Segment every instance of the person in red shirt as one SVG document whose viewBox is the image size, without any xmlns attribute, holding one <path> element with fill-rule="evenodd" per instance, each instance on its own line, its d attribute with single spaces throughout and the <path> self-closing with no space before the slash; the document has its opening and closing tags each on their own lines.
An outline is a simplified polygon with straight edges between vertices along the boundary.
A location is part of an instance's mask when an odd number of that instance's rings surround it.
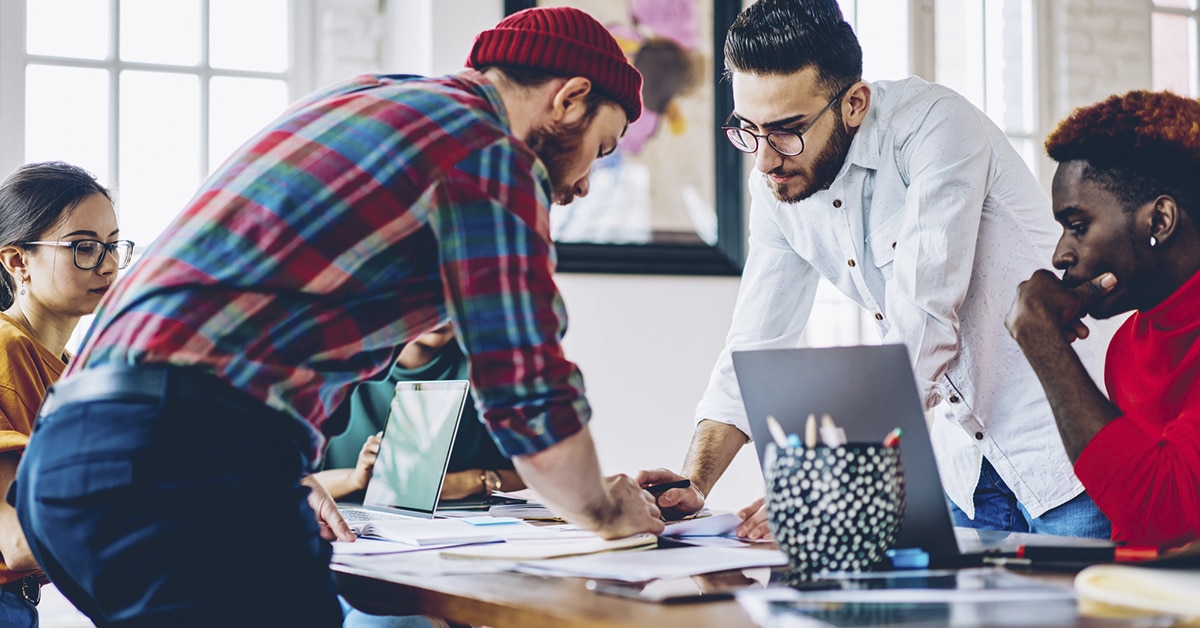
<svg viewBox="0 0 1200 628">
<path fill-rule="evenodd" d="M 1052 261 L 1063 277 L 1041 269 L 1022 285 L 1005 323 L 1037 374 L 1049 398 L 1063 443 L 1087 492 L 1112 523 L 1114 540 L 1171 548 L 1200 538 L 1200 341 L 1200 176 L 1200 102 L 1170 93 L 1134 91 L 1074 111 L 1046 140 L 1046 152 L 1059 164 L 1052 184 L 1053 212 L 1064 229 Z M 1081 317 L 1108 318 L 1133 310 L 1113 338 L 1106 359 L 1106 396 L 1087 374 L 1069 343 L 1088 334 Z"/>
</svg>

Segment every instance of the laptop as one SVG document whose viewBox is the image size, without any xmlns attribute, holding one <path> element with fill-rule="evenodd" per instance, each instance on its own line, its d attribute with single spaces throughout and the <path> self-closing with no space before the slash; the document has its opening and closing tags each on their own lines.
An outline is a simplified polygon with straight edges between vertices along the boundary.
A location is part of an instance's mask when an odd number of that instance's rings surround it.
<svg viewBox="0 0 1200 628">
<path fill-rule="evenodd" d="M 361 506 L 338 508 L 349 522 L 403 517 L 431 519 L 435 516 L 455 437 L 469 389 L 467 380 L 398 382 L 383 433 L 378 455 Z"/>
<path fill-rule="evenodd" d="M 765 459 L 766 444 L 773 441 L 766 424 L 768 414 L 777 418 L 786 433 L 803 434 L 808 414 L 829 414 L 846 432 L 849 442 L 881 442 L 897 426 L 903 431 L 900 447 L 906 487 L 905 516 L 895 547 L 924 549 L 935 564 L 963 564 L 990 555 L 1013 555 L 1021 545 L 1085 547 L 1112 547 L 1112 541 L 1052 535 L 955 528 L 940 478 L 923 410 L 905 345 L 898 344 L 885 345 L 734 351 L 733 362 L 760 463 Z"/>
</svg>

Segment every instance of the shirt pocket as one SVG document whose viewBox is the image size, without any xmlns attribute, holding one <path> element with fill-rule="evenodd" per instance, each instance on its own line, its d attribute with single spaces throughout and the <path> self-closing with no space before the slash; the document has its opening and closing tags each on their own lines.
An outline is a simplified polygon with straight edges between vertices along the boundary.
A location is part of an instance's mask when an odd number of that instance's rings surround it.
<svg viewBox="0 0 1200 628">
<path fill-rule="evenodd" d="M 893 265 L 903 216 L 903 212 L 896 212 L 893 216 L 889 217 L 880 225 L 871 230 L 867 239 L 867 247 L 870 253 L 872 262 L 884 276 L 885 280 L 890 280 L 893 276 Z"/>
</svg>

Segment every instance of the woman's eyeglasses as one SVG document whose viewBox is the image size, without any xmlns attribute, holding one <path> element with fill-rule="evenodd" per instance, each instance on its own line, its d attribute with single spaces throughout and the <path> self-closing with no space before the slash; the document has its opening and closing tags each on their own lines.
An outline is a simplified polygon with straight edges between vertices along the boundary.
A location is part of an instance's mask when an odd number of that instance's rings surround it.
<svg viewBox="0 0 1200 628">
<path fill-rule="evenodd" d="M 73 261 L 76 267 L 82 270 L 92 270 L 98 267 L 103 261 L 106 253 L 111 253 L 116 261 L 118 269 L 125 269 L 131 263 L 135 242 L 128 240 L 119 240 L 107 243 L 92 239 L 83 239 L 74 241 L 29 241 L 18 244 L 28 246 L 37 245 L 67 247 L 71 248 L 73 253 Z"/>
<path fill-rule="evenodd" d="M 768 145 L 783 156 L 795 156 L 801 154 L 804 150 L 805 146 L 803 134 L 813 127 L 832 106 L 837 103 L 853 84 L 841 89 L 813 119 L 809 124 L 800 129 L 782 129 L 759 135 L 739 126 L 722 126 L 727 138 L 736 149 L 745 153 L 756 153 L 759 147 L 759 139 L 765 139 Z M 734 115 L 732 112 L 727 120 L 726 125 L 733 119 Z"/>
</svg>

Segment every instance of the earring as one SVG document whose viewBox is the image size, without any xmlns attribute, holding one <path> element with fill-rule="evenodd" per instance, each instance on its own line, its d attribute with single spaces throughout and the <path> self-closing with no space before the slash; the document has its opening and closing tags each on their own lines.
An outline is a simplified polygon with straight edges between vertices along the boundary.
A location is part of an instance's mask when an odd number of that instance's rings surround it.
<svg viewBox="0 0 1200 628">
<path fill-rule="evenodd" d="M 26 282 L 24 278 L 23 277 L 20 281 L 20 285 L 19 292 L 20 295 L 26 295 L 27 291 L 26 290 Z"/>
<path fill-rule="evenodd" d="M 1149 243 L 1150 247 L 1154 247 L 1156 246 L 1158 242 L 1155 236 L 1151 236 L 1150 239 Z"/>
</svg>

